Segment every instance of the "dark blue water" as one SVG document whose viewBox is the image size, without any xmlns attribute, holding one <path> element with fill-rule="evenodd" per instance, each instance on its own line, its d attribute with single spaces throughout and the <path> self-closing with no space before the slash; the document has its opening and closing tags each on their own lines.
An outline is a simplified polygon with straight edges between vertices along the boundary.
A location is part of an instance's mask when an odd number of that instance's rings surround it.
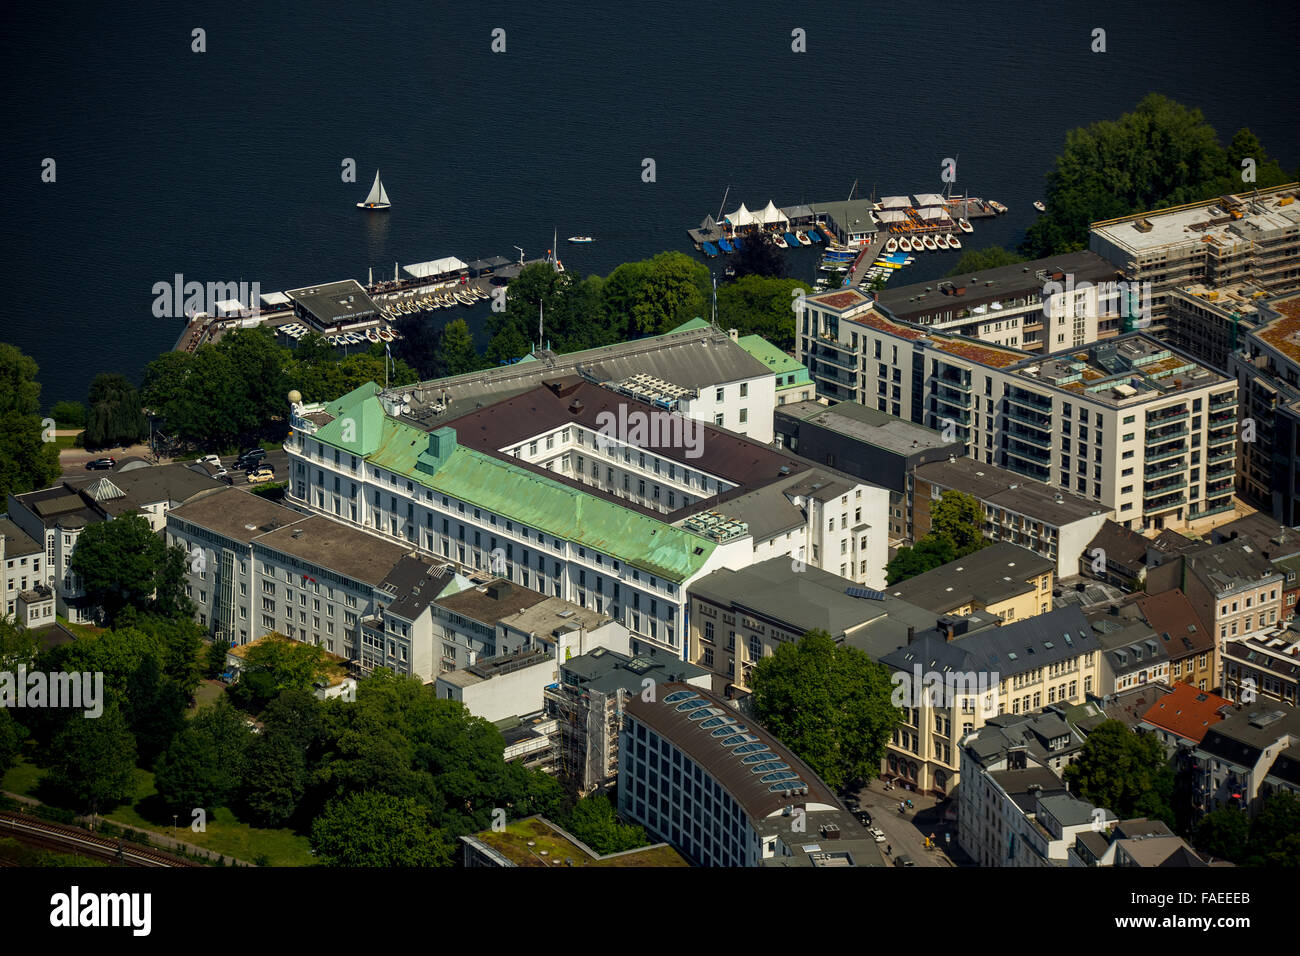
<svg viewBox="0 0 1300 956">
<path fill-rule="evenodd" d="M 847 198 L 855 179 L 863 195 L 941 191 L 940 161 L 959 155 L 958 186 L 1011 206 L 1010 215 L 979 224 L 965 245 L 1015 245 L 1034 215 L 1031 205 L 1068 128 L 1124 113 L 1152 89 L 1201 108 L 1225 141 L 1238 126 L 1250 126 L 1289 169 L 1300 159 L 1300 132 L 1295 121 L 1297 13 L 1287 5 L 1234 3 L 1227 23 L 1220 5 L 1189 4 L 819 3 L 811 6 L 754 1 L 587 6 L 525 3 L 257 4 L 78 6 L 50 5 L 10 16 L 2 43 L 8 110 L 3 168 L 9 190 L 1 225 L 8 292 L 0 303 L 0 335 L 39 360 L 46 402 L 83 398 L 92 375 L 110 369 L 133 376 L 177 338 L 181 320 L 154 318 L 152 286 L 180 272 L 188 281 L 259 282 L 264 292 L 342 278 L 392 274 L 393 266 L 446 256 L 544 255 L 557 229 L 568 268 L 597 274 L 665 249 L 691 251 L 684 230 L 717 209 L 729 184 L 727 207 Z M 383 216 L 355 209 L 379 167 L 395 208 Z M 931 278 L 951 268 L 957 253 L 922 255 L 902 281 Z M 1108 53 L 1089 52 L 1091 29 L 1107 28 Z M 808 54 L 791 53 L 791 29 L 807 30 Z M 40 182 L 40 162 L 57 160 L 57 183 Z M 358 183 L 340 181 L 343 158 L 356 159 Z M 491 30 L 506 29 L 507 53 L 491 53 Z M 207 53 L 189 50 L 195 26 L 207 31 Z M 657 182 L 640 180 L 645 157 L 656 160 Z M 563 244 L 572 233 L 598 237 L 590 247 Z M 811 279 L 812 256 L 799 262 Z"/>
</svg>

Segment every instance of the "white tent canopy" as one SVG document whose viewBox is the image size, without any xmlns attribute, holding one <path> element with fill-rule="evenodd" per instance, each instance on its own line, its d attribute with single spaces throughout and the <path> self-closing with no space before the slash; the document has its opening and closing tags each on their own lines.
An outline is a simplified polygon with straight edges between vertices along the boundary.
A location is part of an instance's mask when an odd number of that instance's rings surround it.
<svg viewBox="0 0 1300 956">
<path fill-rule="evenodd" d="M 761 214 L 761 221 L 765 224 L 788 223 L 787 217 L 775 205 L 773 201 L 769 200 L 769 202 Z"/>
<path fill-rule="evenodd" d="M 929 206 L 918 210 L 918 214 L 922 219 L 930 221 L 936 221 L 947 220 L 950 218 L 946 207 L 939 207 Z"/>
<path fill-rule="evenodd" d="M 909 220 L 907 215 L 900 210 L 883 210 L 875 214 L 879 221 L 887 223 L 894 222 L 901 222 Z"/>
<path fill-rule="evenodd" d="M 888 197 L 883 197 L 880 202 L 880 206 L 884 209 L 903 209 L 912 205 L 910 198 L 907 196 L 890 196 Z"/>
<path fill-rule="evenodd" d="M 292 304 L 292 300 L 283 292 L 262 293 L 260 299 L 263 305 L 268 306 L 288 306 Z"/>
<path fill-rule="evenodd" d="M 734 212 L 729 213 L 726 217 L 733 228 L 751 225 L 760 221 L 746 207 L 743 202 Z"/>
<path fill-rule="evenodd" d="M 403 270 L 413 277 L 422 278 L 448 274 L 467 269 L 467 264 L 455 257 L 445 257 L 445 258 L 404 266 Z"/>
<path fill-rule="evenodd" d="M 939 194 L 917 194 L 915 198 L 917 207 L 930 206 L 940 206 L 944 205 L 944 198 Z"/>
</svg>

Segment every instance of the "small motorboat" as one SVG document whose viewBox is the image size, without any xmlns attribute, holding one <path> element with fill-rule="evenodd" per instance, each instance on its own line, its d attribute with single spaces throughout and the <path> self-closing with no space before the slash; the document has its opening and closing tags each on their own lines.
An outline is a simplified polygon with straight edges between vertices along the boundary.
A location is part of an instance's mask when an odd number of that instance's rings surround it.
<svg viewBox="0 0 1300 956">
<path fill-rule="evenodd" d="M 892 253 L 898 250 L 898 239 L 895 237 L 891 237 L 886 241 L 885 250 Z"/>
<path fill-rule="evenodd" d="M 792 231 L 785 232 L 783 237 L 786 243 L 789 248 L 797 248 L 800 244 L 798 238 Z"/>
<path fill-rule="evenodd" d="M 706 241 L 702 243 L 701 251 L 707 256 L 711 258 L 717 256 L 719 251 L 717 246 L 712 241 Z"/>
<path fill-rule="evenodd" d="M 582 243 L 582 244 L 595 242 L 593 238 L 589 236 L 572 236 L 567 239 L 568 242 L 577 244 Z"/>
<path fill-rule="evenodd" d="M 958 225 L 962 232 L 969 233 L 973 233 L 974 230 L 969 221 L 964 218 L 958 218 Z"/>
<path fill-rule="evenodd" d="M 1044 212 L 1046 207 L 1041 201 L 1036 201 L 1031 205 L 1040 212 Z"/>
<path fill-rule="evenodd" d="M 368 342 L 373 343 L 378 343 L 381 341 L 377 331 L 374 327 L 367 329 L 365 335 Z"/>
<path fill-rule="evenodd" d="M 805 231 L 797 231 L 795 234 L 796 238 L 800 245 L 804 246 L 808 246 L 812 244 L 812 241 Z"/>
<path fill-rule="evenodd" d="M 817 230 L 810 230 L 806 233 L 811 242 L 818 243 L 824 241 L 822 236 Z"/>
<path fill-rule="evenodd" d="M 441 299 L 443 308 L 452 308 L 457 304 L 452 292 L 446 292 Z"/>
<path fill-rule="evenodd" d="M 937 244 L 932 236 L 927 235 L 922 238 L 922 243 L 925 250 L 932 251 L 936 251 L 938 247 Z"/>
<path fill-rule="evenodd" d="M 381 341 L 387 343 L 391 343 L 393 340 L 393 333 L 387 329 L 381 329 L 383 328 L 377 330 L 377 334 Z"/>
<path fill-rule="evenodd" d="M 1008 207 L 996 201 L 990 200 L 988 202 L 988 206 L 993 209 L 995 213 L 1002 214 L 1006 213 L 1008 211 Z"/>
<path fill-rule="evenodd" d="M 773 242 L 778 248 L 785 249 L 789 247 L 785 239 L 778 233 L 773 232 L 771 236 Z"/>
<path fill-rule="evenodd" d="M 948 236 L 949 249 L 959 250 L 963 247 L 960 239 L 956 235 Z"/>
<path fill-rule="evenodd" d="M 947 236 L 942 234 L 940 234 L 935 237 L 936 246 L 941 250 L 946 250 L 949 248 L 949 244 Z"/>
<path fill-rule="evenodd" d="M 913 248 L 911 238 L 904 236 L 898 239 L 897 247 L 899 251 L 910 252 Z"/>
</svg>

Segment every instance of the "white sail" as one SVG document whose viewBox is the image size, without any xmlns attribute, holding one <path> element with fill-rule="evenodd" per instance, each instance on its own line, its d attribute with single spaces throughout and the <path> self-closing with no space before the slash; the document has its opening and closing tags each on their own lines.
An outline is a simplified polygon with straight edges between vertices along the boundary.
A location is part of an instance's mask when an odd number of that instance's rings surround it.
<svg viewBox="0 0 1300 956">
<path fill-rule="evenodd" d="M 364 201 L 365 204 L 370 205 L 378 204 L 389 205 L 389 200 L 385 190 L 380 179 L 380 174 L 377 169 L 376 177 L 372 188 Z"/>
</svg>

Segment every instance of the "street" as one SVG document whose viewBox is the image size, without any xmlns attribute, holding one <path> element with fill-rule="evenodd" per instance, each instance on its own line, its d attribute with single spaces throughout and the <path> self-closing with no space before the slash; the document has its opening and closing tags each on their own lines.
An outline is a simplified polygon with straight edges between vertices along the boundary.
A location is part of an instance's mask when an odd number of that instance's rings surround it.
<svg viewBox="0 0 1300 956">
<path fill-rule="evenodd" d="M 886 791 L 884 781 L 874 779 L 865 787 L 855 792 L 861 809 L 867 810 L 872 818 L 872 826 L 882 829 L 887 839 L 880 849 L 891 848 L 885 859 L 890 865 L 901 855 L 908 855 L 917 866 L 957 866 L 945 851 L 945 835 L 955 829 L 952 823 L 941 823 L 942 810 L 936 807 L 934 798 L 896 788 Z M 899 813 L 899 803 L 910 798 L 915 806 L 904 814 Z M 937 848 L 926 849 L 926 838 L 934 833 Z"/>
</svg>

